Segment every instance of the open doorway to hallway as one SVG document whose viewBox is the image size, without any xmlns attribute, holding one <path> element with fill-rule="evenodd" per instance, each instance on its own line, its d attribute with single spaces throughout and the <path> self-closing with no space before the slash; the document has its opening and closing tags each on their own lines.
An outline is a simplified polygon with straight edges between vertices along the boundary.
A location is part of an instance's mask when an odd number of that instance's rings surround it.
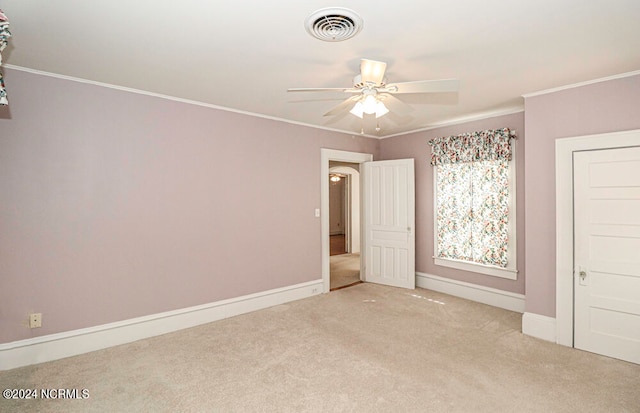
<svg viewBox="0 0 640 413">
<path fill-rule="evenodd" d="M 349 167 L 352 165 L 343 165 L 339 163 L 344 163 L 357 165 L 358 175 L 363 163 L 369 162 L 373 161 L 373 155 L 366 153 L 344 151 L 325 148 L 321 148 L 321 166 L 320 170 L 321 182 L 321 208 L 322 270 L 323 292 L 327 294 L 330 290 L 331 273 L 330 268 L 330 241 L 329 218 L 330 207 L 329 206 L 329 186 L 330 162 L 334 168 L 345 166 Z M 353 216 L 351 222 L 357 223 L 358 227 L 357 231 L 351 231 L 351 237 L 348 242 L 345 238 L 346 245 L 352 245 L 357 244 L 358 251 L 360 251 L 361 226 L 360 217 L 360 206 L 355 208 L 352 201 L 350 210 L 353 212 L 357 211 L 358 215 L 357 219 Z M 364 281 L 363 266 L 363 262 L 367 259 L 366 250 L 362 249 L 360 263 L 361 272 L 360 276 Z M 358 199 L 360 205 L 360 196 L 362 192 L 362 184 L 358 183 L 356 192 Z"/>
<path fill-rule="evenodd" d="M 361 283 L 360 270 L 360 181 L 359 164 L 342 162 L 329 161 L 329 214 L 330 248 L 330 287 L 331 291 Z"/>
</svg>

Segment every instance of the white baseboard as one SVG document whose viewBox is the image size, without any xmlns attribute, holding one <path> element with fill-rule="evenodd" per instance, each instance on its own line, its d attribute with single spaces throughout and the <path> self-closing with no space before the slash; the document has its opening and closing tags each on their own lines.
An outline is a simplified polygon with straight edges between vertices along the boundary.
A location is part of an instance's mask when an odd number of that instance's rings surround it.
<svg viewBox="0 0 640 413">
<path fill-rule="evenodd" d="M 525 303 L 524 295 L 500 290 L 446 278 L 430 274 L 416 272 L 416 286 L 427 289 L 482 303 L 517 312 L 524 313 Z"/>
<path fill-rule="evenodd" d="M 555 343 L 557 338 L 556 329 L 556 319 L 551 317 L 525 312 L 522 319 L 522 330 L 523 334 L 527 335 Z"/>
<path fill-rule="evenodd" d="M 322 293 L 323 281 L 320 279 L 313 281 L 202 305 L 97 326 L 8 343 L 0 345 L 0 371 L 63 358 L 81 354 L 164 334 L 208 323 L 316 295 Z"/>
</svg>

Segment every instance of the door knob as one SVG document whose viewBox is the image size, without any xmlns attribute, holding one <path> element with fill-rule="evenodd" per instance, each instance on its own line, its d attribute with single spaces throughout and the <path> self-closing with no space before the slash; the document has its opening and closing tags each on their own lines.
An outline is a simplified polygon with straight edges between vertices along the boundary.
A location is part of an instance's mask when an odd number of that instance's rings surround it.
<svg viewBox="0 0 640 413">
<path fill-rule="evenodd" d="M 588 285 L 587 275 L 587 271 L 585 269 L 581 268 L 580 268 L 578 273 L 579 277 L 579 284 L 584 286 Z"/>
</svg>

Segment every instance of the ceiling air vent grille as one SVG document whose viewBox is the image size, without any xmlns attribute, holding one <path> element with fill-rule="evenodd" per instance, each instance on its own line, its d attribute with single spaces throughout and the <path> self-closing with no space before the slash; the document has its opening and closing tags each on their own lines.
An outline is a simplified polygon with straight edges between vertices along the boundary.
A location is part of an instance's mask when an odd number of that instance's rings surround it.
<svg viewBox="0 0 640 413">
<path fill-rule="evenodd" d="M 316 11 L 307 18 L 305 26 L 310 35 L 318 39 L 331 42 L 344 41 L 356 35 L 362 28 L 362 21 L 361 17 L 351 10 L 344 8 L 324 8 Z"/>
</svg>

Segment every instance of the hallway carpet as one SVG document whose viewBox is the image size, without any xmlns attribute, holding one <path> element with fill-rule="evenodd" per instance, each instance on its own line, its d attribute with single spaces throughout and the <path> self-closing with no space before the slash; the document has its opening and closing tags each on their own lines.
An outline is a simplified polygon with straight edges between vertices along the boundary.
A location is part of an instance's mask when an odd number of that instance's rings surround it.
<svg viewBox="0 0 640 413">
<path fill-rule="evenodd" d="M 360 254 L 343 254 L 330 257 L 330 289 L 332 290 L 354 284 L 360 281 Z"/>
</svg>

